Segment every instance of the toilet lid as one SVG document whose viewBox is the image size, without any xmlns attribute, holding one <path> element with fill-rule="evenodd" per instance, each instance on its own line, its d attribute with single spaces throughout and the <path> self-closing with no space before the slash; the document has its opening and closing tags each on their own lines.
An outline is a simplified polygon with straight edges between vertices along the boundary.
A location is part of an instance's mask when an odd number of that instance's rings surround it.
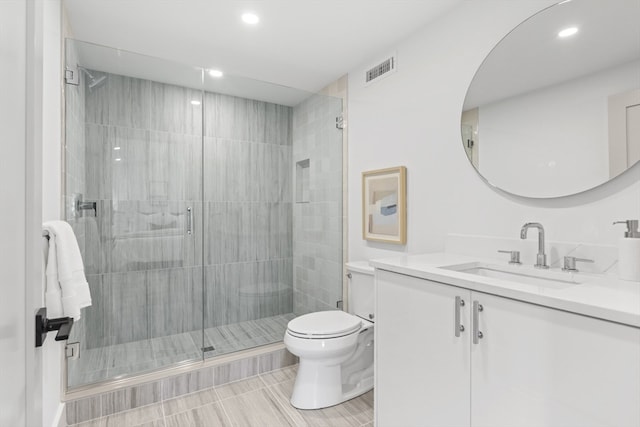
<svg viewBox="0 0 640 427">
<path fill-rule="evenodd" d="M 300 316 L 294 319 L 289 322 L 287 328 L 292 334 L 305 336 L 309 338 L 327 338 L 347 335 L 357 331 L 362 327 L 362 320 L 356 316 L 338 310 L 328 311 L 316 312 Z"/>
</svg>

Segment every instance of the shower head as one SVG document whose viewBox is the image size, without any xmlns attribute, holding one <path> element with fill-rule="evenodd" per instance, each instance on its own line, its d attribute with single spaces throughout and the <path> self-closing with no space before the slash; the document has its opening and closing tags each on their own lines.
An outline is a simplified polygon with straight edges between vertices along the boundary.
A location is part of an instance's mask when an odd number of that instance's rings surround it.
<svg viewBox="0 0 640 427">
<path fill-rule="evenodd" d="M 91 91 L 105 83 L 107 76 L 103 75 L 97 78 L 93 75 L 85 68 L 78 65 L 78 69 L 85 73 L 88 76 L 89 80 L 87 83 L 88 86 Z"/>
<path fill-rule="evenodd" d="M 89 89 L 93 89 L 93 88 L 101 86 L 105 81 L 107 78 L 106 74 L 96 79 L 94 78 L 91 79 L 88 84 Z"/>
</svg>

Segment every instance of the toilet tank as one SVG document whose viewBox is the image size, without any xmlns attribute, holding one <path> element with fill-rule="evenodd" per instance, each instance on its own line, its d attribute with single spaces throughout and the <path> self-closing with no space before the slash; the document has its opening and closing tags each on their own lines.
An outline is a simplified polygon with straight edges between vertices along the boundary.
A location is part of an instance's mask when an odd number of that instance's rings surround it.
<svg viewBox="0 0 640 427">
<path fill-rule="evenodd" d="M 348 312 L 367 320 L 374 321 L 374 268 L 370 266 L 367 261 L 360 261 L 356 262 L 350 262 L 346 263 L 346 269 L 349 276 L 348 285 Z"/>
</svg>

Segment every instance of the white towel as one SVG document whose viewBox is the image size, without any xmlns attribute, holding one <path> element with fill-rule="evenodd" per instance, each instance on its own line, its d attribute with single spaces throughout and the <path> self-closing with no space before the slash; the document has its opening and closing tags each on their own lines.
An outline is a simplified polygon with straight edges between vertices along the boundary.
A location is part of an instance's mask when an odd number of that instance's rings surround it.
<svg viewBox="0 0 640 427">
<path fill-rule="evenodd" d="M 50 221 L 43 224 L 44 235 L 49 235 L 49 247 L 46 271 L 47 280 L 46 299 L 46 304 L 48 308 L 48 317 L 59 317 L 64 316 L 73 317 L 76 321 L 80 319 L 80 309 L 92 305 L 89 287 L 84 272 L 83 262 L 75 235 L 70 225 L 63 221 Z"/>
</svg>

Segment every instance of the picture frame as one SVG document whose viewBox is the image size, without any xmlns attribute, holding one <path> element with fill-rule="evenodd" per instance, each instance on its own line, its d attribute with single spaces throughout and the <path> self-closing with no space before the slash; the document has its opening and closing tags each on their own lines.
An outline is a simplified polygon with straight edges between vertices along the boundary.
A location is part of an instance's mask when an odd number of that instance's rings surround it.
<svg viewBox="0 0 640 427">
<path fill-rule="evenodd" d="M 406 241 L 406 167 L 399 166 L 390 168 L 362 172 L 362 225 L 363 239 L 370 241 L 381 242 L 404 245 Z"/>
</svg>

